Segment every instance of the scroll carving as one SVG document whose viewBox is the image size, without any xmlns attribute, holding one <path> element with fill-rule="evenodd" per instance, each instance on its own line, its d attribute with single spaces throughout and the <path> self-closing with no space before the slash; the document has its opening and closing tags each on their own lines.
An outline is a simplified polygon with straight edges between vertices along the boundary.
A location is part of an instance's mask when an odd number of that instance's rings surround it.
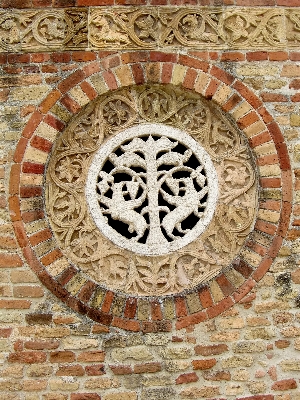
<svg viewBox="0 0 300 400">
<path fill-rule="evenodd" d="M 270 49 L 299 47 L 300 19 L 300 12 L 298 7 L 289 8 L 271 7 L 267 8 L 257 7 L 243 8 L 229 7 L 225 9 L 218 7 L 151 7 L 147 6 L 133 7 L 116 7 L 105 8 L 99 7 L 91 8 L 88 20 L 86 9 L 77 8 L 65 9 L 17 10 L 0 13 L 0 51 L 18 52 L 23 50 L 38 51 L 49 49 L 76 49 L 80 48 L 121 50 L 126 49 L 152 49 L 157 48 L 170 49 L 179 47 L 194 49 Z"/>
<path fill-rule="evenodd" d="M 200 95 L 183 91 L 170 85 L 155 85 L 130 87 L 100 97 L 77 115 L 58 140 L 52 154 L 47 172 L 47 188 L 46 209 L 52 228 L 60 247 L 69 259 L 99 283 L 109 288 L 139 295 L 161 295 L 177 293 L 185 289 L 191 288 L 215 275 L 233 259 L 238 253 L 252 227 L 256 209 L 256 177 L 249 151 L 242 136 L 234 125 L 210 102 L 205 101 Z M 86 179 L 92 160 L 99 148 L 124 129 L 151 122 L 181 129 L 194 138 L 209 154 L 218 176 L 219 188 L 219 196 L 214 216 L 204 232 L 190 243 L 178 250 L 162 255 L 142 255 L 116 245 L 102 234 L 91 217 L 85 196 Z M 108 171 L 99 176 L 99 197 L 108 216 L 112 217 L 114 210 L 110 207 L 109 198 L 105 198 L 109 185 L 116 195 L 118 189 L 128 193 L 128 199 L 143 204 L 146 188 L 142 175 L 128 170 L 132 167 L 126 161 L 126 153 L 131 151 L 127 147 L 122 153 L 112 154 L 109 159 L 113 168 L 125 170 L 133 177 L 127 185 L 117 183 L 112 172 Z M 170 197 L 176 195 L 176 185 L 188 185 L 188 182 L 180 183 L 176 177 L 169 173 L 168 183 L 169 189 L 161 186 L 165 192 L 162 196 L 170 190 Z M 134 221 L 125 221 L 124 216 L 118 217 L 114 220 L 122 219 L 129 231 L 136 232 Z M 145 223 L 139 225 L 140 232 L 136 236 L 142 237 L 150 220 L 144 219 Z M 183 167 L 190 156 L 187 148 L 180 155 Z M 135 153 L 142 163 L 144 159 L 140 153 Z M 174 151 L 172 169 L 176 168 Z M 165 225 L 166 231 L 168 227 L 167 221 Z"/>
</svg>

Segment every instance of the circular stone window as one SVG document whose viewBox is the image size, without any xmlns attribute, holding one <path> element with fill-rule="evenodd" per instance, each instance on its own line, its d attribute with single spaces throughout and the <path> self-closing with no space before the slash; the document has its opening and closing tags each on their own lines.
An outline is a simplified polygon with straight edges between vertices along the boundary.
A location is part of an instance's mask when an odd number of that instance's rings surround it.
<svg viewBox="0 0 300 400">
<path fill-rule="evenodd" d="M 162 255 L 180 249 L 194 240 L 203 232 L 211 220 L 214 213 L 218 191 L 217 174 L 208 154 L 193 138 L 181 131 L 169 126 L 154 124 L 145 124 L 126 129 L 115 136 L 102 146 L 94 157 L 88 173 L 86 195 L 92 217 L 100 231 L 116 245 L 138 254 L 149 255 Z"/>
<path fill-rule="evenodd" d="M 60 249 L 69 261 L 100 286 L 125 295 L 146 296 L 161 296 L 179 293 L 187 289 L 191 289 L 215 276 L 238 256 L 253 226 L 257 207 L 257 180 L 250 151 L 244 137 L 234 123 L 229 120 L 216 105 L 204 99 L 198 94 L 169 85 L 154 85 L 150 86 L 134 86 L 103 95 L 92 102 L 75 117 L 56 142 L 49 161 L 46 179 L 46 208 L 49 221 Z"/>
</svg>

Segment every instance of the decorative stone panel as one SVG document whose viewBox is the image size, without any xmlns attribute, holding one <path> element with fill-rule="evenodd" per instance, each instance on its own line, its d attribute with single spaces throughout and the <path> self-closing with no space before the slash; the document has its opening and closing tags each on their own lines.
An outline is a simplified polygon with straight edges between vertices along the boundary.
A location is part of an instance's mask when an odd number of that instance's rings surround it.
<svg viewBox="0 0 300 400">
<path fill-rule="evenodd" d="M 277 254 L 288 228 L 291 209 L 291 173 L 287 149 L 277 124 L 263 106 L 262 101 L 242 83 L 221 69 L 185 55 L 179 55 L 177 64 L 161 61 L 145 63 L 130 62 L 135 53 L 126 53 L 122 58 L 130 61 L 108 70 L 101 71 L 100 63 L 94 62 L 70 75 L 53 90 L 34 113 L 25 127 L 14 156 L 10 188 L 10 212 L 17 238 L 29 265 L 47 287 L 70 307 L 100 323 L 134 331 L 169 331 L 174 319 L 178 329 L 215 317 L 243 298 L 267 272 Z M 88 212 L 84 192 L 86 176 L 93 159 L 112 137 L 117 138 L 127 132 L 146 123 L 158 123 L 162 130 L 177 129 L 197 141 L 211 159 L 219 181 L 217 209 L 207 229 L 197 236 L 196 257 L 185 261 L 182 265 L 183 274 L 176 277 L 173 288 L 157 293 L 145 290 L 138 283 L 129 290 L 121 286 L 125 268 L 120 268 L 120 258 L 105 264 L 104 278 L 98 272 L 101 262 L 92 263 L 90 256 L 88 266 L 80 259 L 83 254 L 76 252 L 76 238 L 79 242 L 85 234 L 91 241 L 77 250 L 93 255 L 100 241 L 103 250 L 108 240 L 89 217 L 72 228 L 69 219 L 84 219 Z M 158 283 L 159 268 L 166 263 L 160 255 L 141 255 L 144 277 L 151 271 L 148 281 L 151 288 L 153 276 Z M 224 258 L 225 245 L 219 233 L 226 224 L 234 238 L 240 237 L 239 249 Z M 210 237 L 210 229 L 219 235 L 212 247 L 224 262 L 210 269 L 214 253 L 209 254 L 205 240 Z M 121 138 L 122 151 L 117 153 L 117 147 L 111 147 L 113 166 L 124 163 L 128 143 Z M 188 168 L 188 157 L 193 148 L 187 147 L 169 157 L 175 167 L 174 156 L 178 158 L 181 168 Z M 204 110 L 196 126 L 204 127 L 211 116 L 213 122 L 208 129 L 193 130 L 193 120 L 188 116 L 200 114 L 189 112 L 197 101 L 197 111 Z M 172 96 L 176 98 L 175 104 L 186 101 L 189 106 L 181 115 L 180 110 L 169 114 L 167 104 L 172 103 Z M 112 178 L 108 169 L 98 182 L 98 196 L 103 198 L 105 187 Z M 57 105 L 61 105 L 74 115 L 68 126 L 59 118 Z M 204 166 L 205 174 L 195 173 L 201 185 L 196 191 L 203 190 L 207 178 L 209 191 L 210 168 Z M 129 199 L 133 200 L 139 196 L 134 179 L 127 187 Z M 168 114 L 164 120 L 158 120 L 162 115 L 154 108 L 158 103 L 161 110 Z M 176 196 L 177 176 L 169 180 Z M 171 282 L 163 274 L 160 288 Z M 259 185 L 258 205 L 256 210 L 255 185 Z M 224 218 L 217 228 L 210 228 L 217 222 L 220 215 Z M 243 200 L 235 202 L 241 196 L 233 191 L 240 187 Z M 248 221 L 255 217 L 255 222 L 244 226 L 243 217 Z M 118 113 L 118 102 L 124 102 L 122 113 Z M 47 191 L 42 183 L 47 170 Z M 244 199 L 249 200 L 248 206 L 240 209 Z M 228 206 L 231 213 L 222 213 L 223 206 Z M 190 278 L 187 272 L 193 268 L 197 271 Z M 46 210 L 43 203 L 50 192 L 52 201 L 46 200 Z M 122 257 L 131 250 L 121 248 Z M 217 151 L 218 147 L 227 155 L 222 157 Z M 175 56 L 171 53 L 162 55 L 167 59 Z M 157 258 L 150 267 L 149 257 Z M 72 168 L 62 168 L 63 164 L 72 164 Z M 202 132 L 212 136 L 206 141 Z M 81 151 L 74 152 L 75 146 L 80 146 Z M 194 246 L 195 238 L 186 246 Z M 153 100 L 144 103 L 148 95 Z M 202 266 L 205 273 L 199 278 Z M 113 276 L 122 278 L 115 282 Z M 230 182 L 237 184 L 231 189 Z M 157 97 L 164 101 L 155 102 Z M 32 233 L 33 224 L 37 229 Z M 231 247 L 235 240 L 228 242 Z"/>
<path fill-rule="evenodd" d="M 83 48 L 88 49 L 145 50 L 158 48 L 167 50 L 180 48 L 201 49 L 265 49 L 298 48 L 300 41 L 299 27 L 300 23 L 300 8 L 228 7 L 224 8 L 220 7 L 211 8 L 201 7 L 167 7 L 159 6 L 151 7 L 147 6 L 131 7 L 105 7 L 33 9 L 7 11 L 3 10 L 0 14 L 0 50 L 13 52 L 73 49 Z"/>
</svg>

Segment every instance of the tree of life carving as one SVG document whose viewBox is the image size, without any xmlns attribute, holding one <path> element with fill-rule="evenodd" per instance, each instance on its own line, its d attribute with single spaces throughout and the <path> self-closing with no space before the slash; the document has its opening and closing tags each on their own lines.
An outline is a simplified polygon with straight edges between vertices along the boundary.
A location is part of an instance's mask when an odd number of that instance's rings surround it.
<svg viewBox="0 0 300 400">
<path fill-rule="evenodd" d="M 217 196 L 217 180 L 214 168 L 207 153 L 191 138 L 179 130 L 162 125 L 152 124 L 147 124 L 134 128 L 130 128 L 117 135 L 100 150 L 95 157 L 91 166 L 86 189 L 87 197 L 92 215 L 96 223 L 102 232 L 117 245 L 140 254 L 153 255 L 165 254 L 178 249 L 195 239 L 205 228 L 212 217 Z"/>
</svg>

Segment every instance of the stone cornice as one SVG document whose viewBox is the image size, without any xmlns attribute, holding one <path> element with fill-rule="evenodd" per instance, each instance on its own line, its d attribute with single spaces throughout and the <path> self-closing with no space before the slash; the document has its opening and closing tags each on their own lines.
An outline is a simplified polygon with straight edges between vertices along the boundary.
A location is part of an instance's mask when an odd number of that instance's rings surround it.
<svg viewBox="0 0 300 400">
<path fill-rule="evenodd" d="M 142 50 L 159 49 L 164 51 L 178 49 L 211 50 L 258 50 L 296 49 L 300 47 L 300 8 L 262 7 L 253 7 L 249 8 L 239 7 L 193 7 L 189 6 L 179 7 L 159 6 L 119 7 L 98 7 L 46 9 L 4 10 L 0 11 L 0 52 L 29 52 L 75 50 Z"/>
</svg>

